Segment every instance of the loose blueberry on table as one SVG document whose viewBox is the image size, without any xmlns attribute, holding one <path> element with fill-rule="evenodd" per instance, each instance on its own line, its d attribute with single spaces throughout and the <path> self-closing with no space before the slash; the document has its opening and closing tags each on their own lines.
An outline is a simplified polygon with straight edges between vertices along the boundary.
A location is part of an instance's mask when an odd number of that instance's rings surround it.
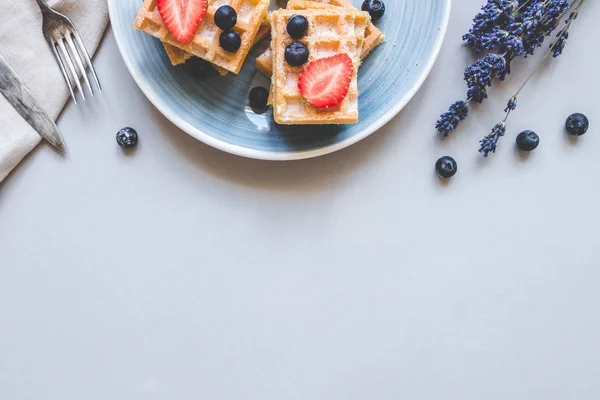
<svg viewBox="0 0 600 400">
<path fill-rule="evenodd" d="M 516 143 L 518 147 L 521 151 L 529 152 L 537 148 L 539 144 L 539 136 L 534 132 L 530 130 L 525 130 L 518 135 L 516 139 Z"/>
<path fill-rule="evenodd" d="M 235 31 L 223 31 L 220 36 L 220 45 L 225 51 L 233 53 L 239 49 L 241 45 L 241 39 L 239 34 Z"/>
<path fill-rule="evenodd" d="M 570 135 L 575 136 L 580 136 L 584 135 L 587 131 L 589 126 L 589 121 L 587 117 L 583 114 L 579 113 L 574 113 L 567 118 L 565 125 L 567 131 Z"/>
<path fill-rule="evenodd" d="M 439 177 L 445 179 L 450 178 L 456 174 L 457 170 L 457 164 L 453 157 L 445 156 L 438 159 L 435 165 L 436 172 Z"/>
<path fill-rule="evenodd" d="M 301 42 L 296 41 L 287 46 L 285 52 L 285 58 L 288 64 L 295 67 L 300 66 L 304 64 L 308 61 L 309 55 L 309 51 L 307 47 Z"/>
<path fill-rule="evenodd" d="M 385 5 L 383 1 L 379 0 L 365 0 L 362 5 L 362 11 L 366 11 L 370 14 L 372 21 L 377 21 L 382 18 L 385 12 Z"/>
<path fill-rule="evenodd" d="M 138 138 L 138 134 L 133 128 L 127 127 L 119 130 L 116 136 L 117 143 L 122 147 L 126 148 L 130 148 L 136 145 Z"/>
<path fill-rule="evenodd" d="M 253 111 L 258 114 L 264 114 L 268 108 L 267 101 L 268 103 L 269 91 L 262 87 L 255 87 L 250 91 L 249 98 L 250 105 Z"/>
<path fill-rule="evenodd" d="M 234 8 L 228 5 L 224 5 L 219 8 L 215 13 L 214 17 L 214 21 L 217 27 L 225 31 L 231 30 L 235 26 L 237 22 L 237 14 Z"/>
<path fill-rule="evenodd" d="M 309 25 L 308 20 L 304 16 L 298 15 L 293 15 L 289 20 L 287 24 L 287 31 L 290 37 L 295 38 L 293 39 L 298 39 L 304 36 L 304 35 L 308 29 Z"/>
</svg>

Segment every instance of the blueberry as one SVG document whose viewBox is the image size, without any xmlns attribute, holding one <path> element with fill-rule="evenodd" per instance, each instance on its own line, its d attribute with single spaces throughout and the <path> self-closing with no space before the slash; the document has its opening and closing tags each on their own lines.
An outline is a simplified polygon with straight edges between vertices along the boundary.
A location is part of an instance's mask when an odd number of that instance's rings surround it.
<svg viewBox="0 0 600 400">
<path fill-rule="evenodd" d="M 304 16 L 298 15 L 293 15 L 289 20 L 287 24 L 287 31 L 290 37 L 297 39 L 301 38 L 305 34 L 308 29 L 309 25 L 308 20 Z"/>
<path fill-rule="evenodd" d="M 213 65 L 209 62 L 200 58 L 193 57 L 180 67 L 184 68 L 187 73 L 191 76 L 196 79 L 203 79 L 216 74 L 216 71 Z"/>
<path fill-rule="evenodd" d="M 241 40 L 240 36 L 237 32 L 233 31 L 223 31 L 220 36 L 220 45 L 225 51 L 230 52 L 236 52 L 240 48 L 241 44 Z"/>
<path fill-rule="evenodd" d="M 537 148 L 539 144 L 539 136 L 534 132 L 530 130 L 525 130 L 518 135 L 516 139 L 516 144 L 520 150 L 528 152 L 533 150 Z"/>
<path fill-rule="evenodd" d="M 382 18 L 385 12 L 385 3 L 381 0 L 365 0 L 362 5 L 362 11 L 366 11 L 370 14 L 372 21 L 377 21 Z"/>
<path fill-rule="evenodd" d="M 250 91 L 249 98 L 250 106 L 255 113 L 260 114 L 265 113 L 268 108 L 267 101 L 268 103 L 269 91 L 262 87 L 255 87 Z"/>
<path fill-rule="evenodd" d="M 307 62 L 309 55 L 309 51 L 307 47 L 303 43 L 296 41 L 287 46 L 285 53 L 285 58 L 288 64 L 292 66 L 300 66 Z"/>
<path fill-rule="evenodd" d="M 127 127 L 119 130 L 116 136 L 117 143 L 122 147 L 127 148 L 133 147 L 137 143 L 138 139 L 138 134 L 133 128 Z"/>
<path fill-rule="evenodd" d="M 574 113 L 567 118 L 565 126 L 567 131 L 570 135 L 577 136 L 581 136 L 587 132 L 589 126 L 589 122 L 588 118 L 584 115 L 580 113 Z"/>
<path fill-rule="evenodd" d="M 232 29 L 236 25 L 237 21 L 237 15 L 236 11 L 232 7 L 228 5 L 220 6 L 217 10 L 214 15 L 214 21 L 217 27 L 225 31 Z"/>
<path fill-rule="evenodd" d="M 444 156 L 437 160 L 435 167 L 437 175 L 441 178 L 445 179 L 450 178 L 456 174 L 457 170 L 457 163 L 453 158 L 448 156 Z"/>
</svg>

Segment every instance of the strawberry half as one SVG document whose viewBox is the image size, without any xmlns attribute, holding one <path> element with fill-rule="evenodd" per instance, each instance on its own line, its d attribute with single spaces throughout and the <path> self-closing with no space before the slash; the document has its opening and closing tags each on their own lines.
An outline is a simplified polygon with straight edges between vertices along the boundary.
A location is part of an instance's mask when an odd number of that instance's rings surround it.
<svg viewBox="0 0 600 400">
<path fill-rule="evenodd" d="M 320 59 L 310 62 L 298 78 L 298 86 L 302 95 L 309 103 L 315 107 L 320 108 L 334 107 L 340 104 L 348 94 L 349 89 L 354 72 L 352 59 L 346 54 L 339 54 L 334 56 Z"/>
<path fill-rule="evenodd" d="M 207 0 L 156 0 L 156 4 L 160 14 L 168 29 L 176 40 L 183 43 L 190 42 L 193 38 L 206 13 L 207 7 Z"/>
</svg>

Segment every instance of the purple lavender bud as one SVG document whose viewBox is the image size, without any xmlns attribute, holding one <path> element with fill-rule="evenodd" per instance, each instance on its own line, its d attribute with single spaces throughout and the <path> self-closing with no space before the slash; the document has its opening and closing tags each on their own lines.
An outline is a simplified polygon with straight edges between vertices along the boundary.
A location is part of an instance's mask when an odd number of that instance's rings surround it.
<svg viewBox="0 0 600 400">
<path fill-rule="evenodd" d="M 457 101 L 449 107 L 448 112 L 442 114 L 436 123 L 436 129 L 445 136 L 448 136 L 467 116 L 469 111 L 467 103 L 464 101 Z"/>
<path fill-rule="evenodd" d="M 506 123 L 503 121 L 493 126 L 491 133 L 484 137 L 480 142 L 480 147 L 479 152 L 483 153 L 484 157 L 488 157 L 489 153 L 495 153 L 497 148 L 497 144 L 500 137 L 504 136 L 506 131 Z"/>
<path fill-rule="evenodd" d="M 512 97 L 511 97 L 507 104 L 507 106 L 504 110 L 504 112 L 508 112 L 509 110 L 511 111 L 516 109 L 517 105 L 517 98 L 518 97 L 514 96 Z"/>
<path fill-rule="evenodd" d="M 559 57 L 562 53 L 566 45 L 567 40 L 569 36 L 569 31 L 565 31 L 564 33 L 558 35 L 559 37 L 555 43 L 551 45 L 554 58 Z"/>
</svg>

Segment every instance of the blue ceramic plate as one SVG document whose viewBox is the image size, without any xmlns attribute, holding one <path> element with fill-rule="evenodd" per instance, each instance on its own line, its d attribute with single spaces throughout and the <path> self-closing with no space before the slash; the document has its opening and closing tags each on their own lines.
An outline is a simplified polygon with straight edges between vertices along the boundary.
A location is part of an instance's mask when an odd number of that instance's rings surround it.
<svg viewBox="0 0 600 400">
<path fill-rule="evenodd" d="M 291 160 L 313 157 L 333 152 L 355 143 L 371 134 L 385 124 L 403 108 L 420 87 L 430 71 L 441 46 L 449 17 L 450 0 L 386 0 L 386 14 L 377 24 L 387 38 L 364 62 L 359 71 L 359 104 L 360 122 L 354 125 L 338 126 L 283 126 L 275 124 L 269 111 L 263 115 L 254 114 L 247 105 L 248 92 L 255 86 L 268 87 L 269 81 L 255 69 L 254 59 L 269 43 L 262 43 L 251 53 L 239 75 L 201 77 L 194 68 L 194 64 L 175 67 L 171 66 L 159 41 L 131 28 L 142 0 L 108 0 L 111 22 L 123 58 L 134 79 L 151 102 L 170 120 L 193 137 L 221 150 L 246 157 L 271 160 Z M 359 7 L 363 0 L 354 0 Z"/>
</svg>

